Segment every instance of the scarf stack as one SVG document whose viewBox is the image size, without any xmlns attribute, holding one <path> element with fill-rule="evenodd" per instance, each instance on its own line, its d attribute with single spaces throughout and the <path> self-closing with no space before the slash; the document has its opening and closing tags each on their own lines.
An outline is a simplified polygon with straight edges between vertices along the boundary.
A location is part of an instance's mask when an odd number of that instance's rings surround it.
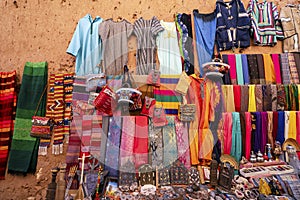
<svg viewBox="0 0 300 200">
<path fill-rule="evenodd" d="M 46 98 L 46 94 L 41 98 L 45 87 L 47 86 L 48 74 L 47 62 L 33 63 L 27 62 L 25 65 L 23 74 L 21 87 L 19 92 L 18 99 L 15 124 L 13 137 L 12 144 L 10 151 L 10 155 L 8 163 L 8 168 L 9 172 L 21 172 L 26 173 L 31 172 L 35 172 L 36 168 L 38 151 L 39 140 L 30 136 L 30 132 L 32 123 L 31 121 L 34 114 L 37 109 L 36 116 L 45 116 Z M 37 107 L 39 102 L 40 100 L 40 105 L 38 109 Z"/>
<path fill-rule="evenodd" d="M 5 175 L 8 157 L 9 150 L 14 126 L 14 122 L 16 105 L 16 70 L 11 72 L 1 72 L 0 75 L 0 125 L 0 180 L 5 180 Z"/>
<path fill-rule="evenodd" d="M 182 102 L 182 96 L 174 91 L 179 80 L 180 75 L 161 75 L 160 78 L 161 86 L 158 88 L 155 87 L 153 90 L 155 99 L 156 99 L 156 103 L 162 105 L 165 110 L 166 114 L 173 115 L 177 115 L 178 113 L 178 107 L 180 102 Z"/>
</svg>

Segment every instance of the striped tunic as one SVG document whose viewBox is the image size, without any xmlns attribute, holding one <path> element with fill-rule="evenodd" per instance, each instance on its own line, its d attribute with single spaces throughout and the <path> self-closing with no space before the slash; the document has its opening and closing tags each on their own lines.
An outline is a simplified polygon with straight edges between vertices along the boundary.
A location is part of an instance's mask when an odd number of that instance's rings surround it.
<svg viewBox="0 0 300 200">
<path fill-rule="evenodd" d="M 254 44 L 266 46 L 266 45 L 273 46 L 277 43 L 277 39 L 283 39 L 283 33 L 282 29 L 280 25 L 278 12 L 277 7 L 274 2 L 268 2 L 265 0 L 261 3 L 258 2 L 258 0 L 250 0 L 249 4 L 248 5 L 247 11 L 251 18 L 251 33 L 253 34 L 254 40 Z"/>
<path fill-rule="evenodd" d="M 156 42 L 155 44 L 156 37 L 158 33 L 164 30 L 164 29 L 161 25 L 158 19 L 154 16 L 150 20 L 146 20 L 142 18 L 142 17 L 135 21 L 134 26 L 134 32 L 137 37 L 138 47 L 136 57 L 136 74 L 139 75 L 147 75 L 150 69 L 155 69 L 156 67 L 156 58 L 155 60 L 156 52 Z"/>
</svg>

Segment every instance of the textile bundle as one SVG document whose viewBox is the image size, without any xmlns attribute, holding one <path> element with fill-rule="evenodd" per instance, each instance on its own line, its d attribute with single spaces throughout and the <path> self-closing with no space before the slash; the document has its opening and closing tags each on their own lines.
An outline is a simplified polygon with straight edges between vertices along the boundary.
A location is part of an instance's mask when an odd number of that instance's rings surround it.
<svg viewBox="0 0 300 200">
<path fill-rule="evenodd" d="M 161 75 L 160 80 L 162 85 L 158 88 L 155 87 L 153 90 L 154 91 L 154 95 L 157 104 L 161 104 L 165 110 L 166 114 L 177 115 L 178 113 L 178 107 L 180 102 L 182 102 L 182 96 L 178 93 L 175 92 L 175 89 L 178 82 L 180 76 L 178 75 Z"/>
<path fill-rule="evenodd" d="M 15 125 L 14 130 L 12 144 L 10 151 L 10 155 L 8 163 L 8 168 L 9 172 L 23 172 L 21 173 L 35 172 L 36 168 L 38 151 L 39 140 L 30 136 L 31 124 L 32 117 L 37 109 L 36 115 L 41 116 L 45 116 L 46 98 L 46 94 L 41 98 L 45 87 L 47 86 L 48 74 L 47 62 L 42 62 L 36 63 L 26 62 L 24 69 L 22 80 L 22 83 L 18 97 L 18 101 L 17 105 Z M 41 101 L 38 110 L 37 106 L 39 101 Z"/>
<path fill-rule="evenodd" d="M 0 180 L 1 180 L 5 179 L 5 175 L 10 145 L 13 131 L 15 114 L 16 102 L 16 71 L 12 71 L 14 72 L 1 72 L 0 75 L 0 125 Z"/>
<path fill-rule="evenodd" d="M 292 138 L 300 142 L 300 137 L 299 132 L 297 128 L 299 127 L 300 113 L 299 111 L 283 111 L 273 112 L 270 111 L 266 112 L 227 112 L 223 113 L 223 120 L 224 122 L 222 127 L 223 137 L 218 137 L 221 141 L 222 145 L 222 152 L 225 154 L 230 154 L 239 162 L 243 154 L 248 160 L 250 157 L 250 151 L 252 150 L 256 153 L 260 150 L 263 154 L 265 151 L 265 146 L 268 142 L 273 148 L 275 141 L 279 141 L 282 145 L 286 138 Z"/>
</svg>

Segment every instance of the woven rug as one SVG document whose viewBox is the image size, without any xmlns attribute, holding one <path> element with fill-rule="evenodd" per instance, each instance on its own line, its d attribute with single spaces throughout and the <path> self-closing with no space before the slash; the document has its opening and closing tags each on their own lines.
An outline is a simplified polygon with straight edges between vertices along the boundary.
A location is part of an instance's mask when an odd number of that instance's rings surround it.
<svg viewBox="0 0 300 200">
<path fill-rule="evenodd" d="M 47 80 L 48 72 L 47 63 L 43 62 L 35 63 L 27 62 L 25 65 L 22 80 L 22 82 L 18 98 L 15 124 L 11 149 L 8 164 L 8 172 L 17 172 L 26 173 L 30 172 L 34 173 L 36 169 L 37 159 L 38 152 L 39 140 L 30 136 L 31 124 L 32 117 L 36 111 L 39 100 L 43 93 L 44 89 L 47 84 Z M 37 113 L 35 114 L 38 116 L 45 116 L 46 98 L 45 94 L 42 99 Z"/>
<path fill-rule="evenodd" d="M 10 147 L 13 130 L 14 120 L 15 116 L 16 100 L 16 71 L 12 71 L 14 72 L 0 72 L 0 128 L 0 180 L 1 180 L 5 179 L 5 175 L 6 169 L 9 150 Z"/>
</svg>

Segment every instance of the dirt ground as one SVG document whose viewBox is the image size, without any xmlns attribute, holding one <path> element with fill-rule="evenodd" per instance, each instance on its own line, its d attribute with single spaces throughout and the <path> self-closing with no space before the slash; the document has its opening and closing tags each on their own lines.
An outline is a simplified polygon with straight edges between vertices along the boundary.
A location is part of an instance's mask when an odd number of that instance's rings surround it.
<svg viewBox="0 0 300 200">
<path fill-rule="evenodd" d="M 74 31 L 78 20 L 89 13 L 94 17 L 97 15 L 105 19 L 112 18 L 115 20 L 119 18 L 124 18 L 132 23 L 137 19 L 142 16 L 146 19 L 156 16 L 165 21 L 173 21 L 174 14 L 180 12 L 191 13 L 193 9 L 197 9 L 203 13 L 209 13 L 213 11 L 215 7 L 215 1 L 207 0 L 170 0 L 166 1 L 156 0 L 111 0 L 109 1 L 99 0 L 0 0 L 0 71 L 11 71 L 15 69 L 20 80 L 22 75 L 24 63 L 28 61 L 32 62 L 47 61 L 49 65 L 49 73 L 66 72 L 73 72 L 74 58 L 65 53 Z M 47 157 L 40 156 L 38 162 L 37 170 L 42 169 L 42 178 L 37 180 L 36 175 L 28 174 L 26 176 L 20 175 L 7 175 L 5 180 L 0 181 L 0 200 L 13 199 L 26 199 L 31 196 L 37 199 L 45 199 L 46 191 L 47 186 L 51 180 L 51 168 L 56 167 L 65 160 L 65 155 L 56 156 L 52 155 L 49 148 Z M 275 47 L 259 47 L 251 46 L 242 53 L 282 53 L 282 47 L 280 41 Z M 133 35 L 129 42 L 129 66 L 134 69 L 135 65 L 134 51 L 136 44 L 136 39 Z M 279 7 L 284 5 L 288 0 L 275 0 Z M 243 0 L 245 7 L 249 1 Z M 224 53 L 233 53 L 230 51 Z"/>
</svg>

